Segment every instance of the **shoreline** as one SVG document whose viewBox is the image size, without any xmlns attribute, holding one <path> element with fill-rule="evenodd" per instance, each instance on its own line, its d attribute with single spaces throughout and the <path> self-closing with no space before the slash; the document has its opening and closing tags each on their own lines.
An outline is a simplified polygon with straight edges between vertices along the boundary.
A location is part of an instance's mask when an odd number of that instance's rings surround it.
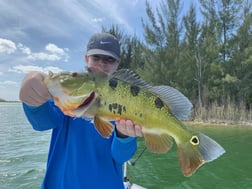
<svg viewBox="0 0 252 189">
<path fill-rule="evenodd" d="M 215 120 L 211 121 L 196 120 L 194 121 L 183 121 L 187 124 L 194 126 L 216 126 L 229 127 L 233 127 L 248 128 L 252 128 L 252 124 L 251 122 L 241 121 L 237 121 L 237 122 L 226 120 L 225 122 L 224 120 L 218 121 Z"/>
<path fill-rule="evenodd" d="M 0 101 L 0 103 L 21 103 L 21 101 Z"/>
<path fill-rule="evenodd" d="M 186 124 L 194 126 L 214 126 L 231 127 L 235 127 L 248 128 L 252 128 L 252 121 L 248 120 L 247 121 L 243 121 L 225 120 L 212 119 L 210 120 L 203 120 L 195 118 L 194 120 L 185 121 L 181 121 L 184 122 Z M 19 104 L 23 102 L 19 101 L 0 101 L 0 105 L 7 104 Z"/>
</svg>

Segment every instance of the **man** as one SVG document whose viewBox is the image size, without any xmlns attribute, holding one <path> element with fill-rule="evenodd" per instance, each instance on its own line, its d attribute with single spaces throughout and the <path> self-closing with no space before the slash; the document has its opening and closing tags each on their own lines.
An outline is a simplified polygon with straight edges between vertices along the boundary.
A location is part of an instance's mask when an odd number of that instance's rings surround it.
<svg viewBox="0 0 252 189">
<path fill-rule="evenodd" d="M 20 91 L 20 98 L 23 103 L 24 112 L 34 129 L 40 131 L 52 129 L 52 135 L 47 164 L 46 173 L 41 188 L 50 189 L 69 189 L 90 188 L 123 189 L 122 167 L 122 163 L 128 160 L 134 155 L 136 148 L 136 136 L 142 136 L 141 127 L 133 124 L 131 120 L 121 120 L 116 123 L 115 130 L 111 137 L 108 139 L 103 138 L 95 129 L 92 122 L 81 118 L 73 118 L 66 116 L 55 106 L 51 95 L 43 82 L 46 74 L 39 72 L 29 72 L 24 79 Z M 117 70 L 120 60 L 120 47 L 117 39 L 112 35 L 105 33 L 97 33 L 91 37 L 88 43 L 85 57 L 87 68 L 90 72 L 100 72 L 110 74 Z"/>
</svg>

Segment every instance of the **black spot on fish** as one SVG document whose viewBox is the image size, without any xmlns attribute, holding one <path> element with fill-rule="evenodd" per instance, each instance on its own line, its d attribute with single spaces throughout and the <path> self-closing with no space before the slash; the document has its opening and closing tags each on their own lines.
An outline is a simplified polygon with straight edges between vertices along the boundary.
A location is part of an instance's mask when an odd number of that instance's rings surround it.
<svg viewBox="0 0 252 189">
<path fill-rule="evenodd" d="M 127 107 L 123 106 L 123 112 L 126 113 L 126 108 Z"/>
<path fill-rule="evenodd" d="M 155 100 L 155 106 L 160 109 L 164 106 L 164 105 L 163 101 L 159 98 L 157 97 Z"/>
<path fill-rule="evenodd" d="M 131 86 L 130 89 L 131 93 L 133 96 L 137 96 L 140 90 L 141 89 L 137 86 Z"/>
<path fill-rule="evenodd" d="M 118 109 L 117 113 L 121 115 L 122 113 L 122 105 L 118 105 Z"/>
<path fill-rule="evenodd" d="M 109 104 L 109 111 L 112 112 L 113 108 L 112 109 L 112 104 Z"/>
<path fill-rule="evenodd" d="M 139 115 L 142 119 L 142 113 L 141 113 Z"/>
<path fill-rule="evenodd" d="M 112 105 L 113 109 L 117 109 L 118 105 L 117 103 L 113 103 Z"/>
<path fill-rule="evenodd" d="M 113 90 L 117 87 L 118 81 L 116 78 L 111 78 L 109 81 L 109 85 Z"/>
</svg>

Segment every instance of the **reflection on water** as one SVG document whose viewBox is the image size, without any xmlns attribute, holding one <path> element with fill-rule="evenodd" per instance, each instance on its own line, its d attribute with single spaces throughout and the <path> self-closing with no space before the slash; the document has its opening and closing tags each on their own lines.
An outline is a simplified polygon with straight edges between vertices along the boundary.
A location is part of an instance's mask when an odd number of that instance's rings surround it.
<svg viewBox="0 0 252 189">
<path fill-rule="evenodd" d="M 169 153 L 161 155 L 155 154 L 145 151 L 142 157 L 136 162 L 135 166 L 128 166 L 128 175 L 132 182 L 143 186 L 149 189 L 213 189 L 211 188 L 220 189 L 248 189 L 252 188 L 252 156 L 251 152 L 252 146 L 252 128 L 231 128 L 227 126 L 223 127 L 205 127 L 195 127 L 194 129 L 202 132 L 214 139 L 225 148 L 226 153 L 218 159 L 201 167 L 193 176 L 187 178 L 182 175 L 179 164 L 176 145 L 175 144 Z M 42 181 L 45 169 L 48 148 L 50 137 L 50 132 L 34 132 L 31 128 L 23 114 L 21 104 L 17 103 L 0 103 L 0 189 L 34 189 L 39 187 Z M 135 159 L 144 148 L 144 142 L 141 138 L 139 141 L 139 148 L 135 156 Z"/>
</svg>

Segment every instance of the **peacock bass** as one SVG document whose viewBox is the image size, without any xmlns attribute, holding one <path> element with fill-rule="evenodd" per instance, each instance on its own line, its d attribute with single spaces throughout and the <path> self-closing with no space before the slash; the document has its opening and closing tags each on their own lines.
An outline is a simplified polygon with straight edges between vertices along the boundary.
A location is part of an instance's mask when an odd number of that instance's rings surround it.
<svg viewBox="0 0 252 189">
<path fill-rule="evenodd" d="M 104 137 L 109 138 L 114 128 L 110 120 L 129 119 L 135 123 L 142 126 L 142 130 L 147 148 L 152 152 L 157 153 L 167 153 L 175 141 L 177 145 L 179 159 L 182 171 L 185 176 L 190 176 L 202 165 L 215 159 L 222 155 L 225 151 L 219 144 L 207 136 L 201 133 L 197 133 L 186 128 L 181 121 L 188 119 L 192 106 L 190 102 L 184 95 L 174 88 L 165 85 L 159 86 L 152 86 L 143 80 L 131 70 L 122 69 L 110 75 L 94 73 L 76 72 L 63 72 L 54 74 L 50 72 L 48 76 L 44 81 L 53 97 L 55 103 L 61 110 L 65 114 L 69 116 L 76 117 L 90 118 L 94 120 L 94 125 L 99 133 Z"/>
</svg>

